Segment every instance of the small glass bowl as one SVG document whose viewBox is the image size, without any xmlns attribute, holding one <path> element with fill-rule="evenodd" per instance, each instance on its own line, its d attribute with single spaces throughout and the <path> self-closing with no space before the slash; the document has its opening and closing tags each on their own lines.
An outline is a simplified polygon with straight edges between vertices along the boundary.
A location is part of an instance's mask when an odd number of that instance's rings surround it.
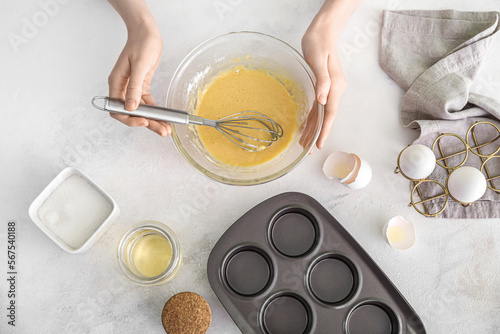
<svg viewBox="0 0 500 334">
<path fill-rule="evenodd" d="M 155 221 L 144 221 L 133 225 L 125 232 L 120 241 L 117 248 L 117 255 L 118 265 L 123 274 L 129 279 L 136 283 L 143 285 L 153 285 L 168 282 L 178 271 L 182 261 L 180 245 L 178 240 L 174 233 L 170 228 L 163 224 Z M 140 273 L 133 261 L 133 255 L 135 248 L 140 240 L 147 236 L 155 235 L 166 239 L 169 243 L 171 247 L 171 256 L 170 261 L 164 271 L 158 275 L 149 277 Z"/>
<path fill-rule="evenodd" d="M 221 73 L 240 65 L 245 68 L 266 71 L 280 80 L 298 105 L 297 128 L 291 143 L 280 155 L 261 165 L 246 167 L 233 166 L 219 162 L 210 155 L 200 142 L 195 126 L 176 125 L 172 124 L 172 138 L 175 146 L 184 159 L 205 176 L 225 184 L 238 185 L 255 185 L 271 181 L 288 173 L 307 157 L 318 137 L 323 123 L 324 108 L 315 101 L 315 77 L 311 69 L 301 54 L 288 44 L 276 38 L 258 32 L 233 32 L 208 40 L 197 47 L 185 57 L 174 74 L 168 90 L 166 102 L 167 107 L 186 111 L 193 115 L 200 98 L 200 93 Z"/>
</svg>

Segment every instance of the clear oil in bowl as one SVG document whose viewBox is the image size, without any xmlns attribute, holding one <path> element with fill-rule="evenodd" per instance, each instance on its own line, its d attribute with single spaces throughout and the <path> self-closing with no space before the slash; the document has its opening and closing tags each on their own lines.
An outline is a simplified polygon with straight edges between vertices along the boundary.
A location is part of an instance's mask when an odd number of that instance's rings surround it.
<svg viewBox="0 0 500 334">
<path fill-rule="evenodd" d="M 126 277 L 139 284 L 148 285 L 163 283 L 171 279 L 177 272 L 181 263 L 181 254 L 179 243 L 172 230 L 165 225 L 154 221 L 145 221 L 132 226 L 123 236 L 118 246 L 117 254 L 119 267 Z"/>
</svg>

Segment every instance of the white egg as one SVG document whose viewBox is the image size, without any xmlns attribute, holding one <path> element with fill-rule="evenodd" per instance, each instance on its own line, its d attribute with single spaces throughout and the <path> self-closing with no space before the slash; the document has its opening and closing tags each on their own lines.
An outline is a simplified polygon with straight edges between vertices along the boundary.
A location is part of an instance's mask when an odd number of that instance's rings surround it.
<svg viewBox="0 0 500 334">
<path fill-rule="evenodd" d="M 418 180 L 423 179 L 429 176 L 434 170 L 436 163 L 436 158 L 432 150 L 424 145 L 416 144 L 409 146 L 402 151 L 399 158 L 398 165 L 401 172 L 407 177 L 414 180 Z"/>
<path fill-rule="evenodd" d="M 388 243 L 394 248 L 401 250 L 406 250 L 411 248 L 415 243 L 416 239 L 416 235 L 414 225 L 400 216 L 396 216 L 384 225 L 384 229 L 383 233 Z"/>
<path fill-rule="evenodd" d="M 464 203 L 471 203 L 477 200 L 483 196 L 487 188 L 486 180 L 482 172 L 475 168 L 468 166 L 464 166 L 454 170 L 450 175 L 447 181 L 447 186 L 450 196 L 457 201 Z"/>
<path fill-rule="evenodd" d="M 323 171 L 326 176 L 331 179 L 337 178 L 341 180 L 339 181 L 351 189 L 360 189 L 366 186 L 371 181 L 372 175 L 372 170 L 370 166 L 366 161 L 354 154 L 336 151 L 328 156 L 323 166 Z"/>
</svg>

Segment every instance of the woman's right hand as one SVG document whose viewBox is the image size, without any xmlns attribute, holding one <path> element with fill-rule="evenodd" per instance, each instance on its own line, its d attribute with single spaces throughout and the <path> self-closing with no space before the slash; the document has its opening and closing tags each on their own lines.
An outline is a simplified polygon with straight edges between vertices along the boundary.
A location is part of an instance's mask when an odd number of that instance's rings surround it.
<svg viewBox="0 0 500 334">
<path fill-rule="evenodd" d="M 150 92 L 150 85 L 159 62 L 162 50 L 162 42 L 158 28 L 144 3 L 138 1 L 128 6 L 141 6 L 135 10 L 142 10 L 145 14 L 130 17 L 130 8 L 125 6 L 127 1 L 110 1 L 124 19 L 127 26 L 128 34 L 127 42 L 108 78 L 109 90 L 109 97 L 125 100 L 125 110 L 134 111 L 140 103 L 157 105 Z M 143 126 L 162 136 L 167 136 L 172 132 L 168 122 L 153 120 L 140 117 L 111 113 L 112 117 L 129 126 L 134 127 Z"/>
</svg>

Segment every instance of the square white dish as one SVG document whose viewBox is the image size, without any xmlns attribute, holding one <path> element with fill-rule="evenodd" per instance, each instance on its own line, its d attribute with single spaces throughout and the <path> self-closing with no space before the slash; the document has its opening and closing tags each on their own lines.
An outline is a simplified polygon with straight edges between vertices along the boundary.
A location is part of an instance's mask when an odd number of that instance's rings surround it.
<svg viewBox="0 0 500 334">
<path fill-rule="evenodd" d="M 73 254 L 86 252 L 106 230 L 119 214 L 119 208 L 115 201 L 100 187 L 81 171 L 73 167 L 67 167 L 56 176 L 37 197 L 30 206 L 29 211 L 30 218 L 45 234 L 64 250 Z M 93 204 L 100 211 L 98 217 L 89 217 L 94 213 L 90 210 Z M 92 225 L 82 226 L 93 219 Z M 56 202 L 58 198 L 65 198 L 60 203 Z M 71 224 L 76 229 L 71 233 Z"/>
</svg>

